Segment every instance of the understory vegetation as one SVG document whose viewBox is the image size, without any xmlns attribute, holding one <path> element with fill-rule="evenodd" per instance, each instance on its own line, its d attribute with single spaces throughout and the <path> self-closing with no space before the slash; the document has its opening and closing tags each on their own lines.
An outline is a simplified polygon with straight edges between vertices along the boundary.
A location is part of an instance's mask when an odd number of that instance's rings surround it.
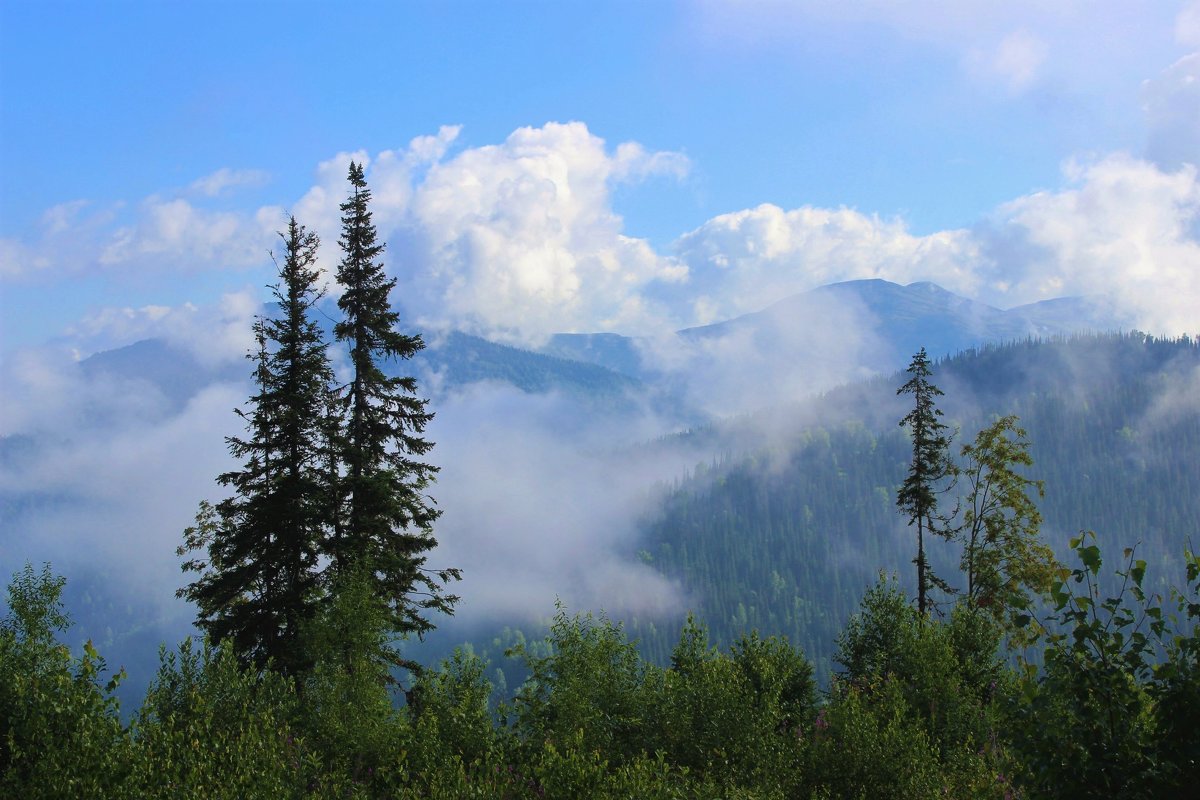
<svg viewBox="0 0 1200 800">
<path fill-rule="evenodd" d="M 60 602 L 63 579 L 27 565 L 8 586 L 8 613 L 0 628 L 0 795 L 34 798 L 109 797 L 686 798 L 1185 797 L 1200 773 L 1200 557 L 1187 554 L 1187 586 L 1162 598 L 1144 592 L 1145 564 L 1129 551 L 1113 575 L 1090 534 L 1072 540 L 1077 567 L 1060 570 L 1051 588 L 1052 612 L 1045 620 L 1020 619 L 1044 647 L 1043 665 L 1009 664 L 996 620 L 961 600 L 943 619 L 922 615 L 893 579 L 881 577 L 837 640 L 838 671 L 827 692 L 817 692 L 810 662 L 784 639 L 748 634 L 723 652 L 710 645 L 703 623 L 689 619 L 665 668 L 644 660 L 621 627 L 605 618 L 559 611 L 545 643 L 521 649 L 531 678 L 496 708 L 485 662 L 463 650 L 434 669 L 419 670 L 404 695 L 381 674 L 374 652 L 382 629 L 362 589 L 348 591 L 307 634 L 314 667 L 301 678 L 242 664 L 230 648 L 189 639 L 162 654 L 160 668 L 140 708 L 124 717 L 113 694 L 119 681 L 91 645 L 74 655 L 58 639 L 70 622 Z"/>
</svg>

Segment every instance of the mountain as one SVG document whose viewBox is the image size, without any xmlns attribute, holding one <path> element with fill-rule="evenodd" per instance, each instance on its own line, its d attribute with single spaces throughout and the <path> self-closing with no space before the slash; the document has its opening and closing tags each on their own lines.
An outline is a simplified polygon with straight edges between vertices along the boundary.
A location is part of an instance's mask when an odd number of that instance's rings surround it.
<svg viewBox="0 0 1200 800">
<path fill-rule="evenodd" d="M 426 335 L 427 347 L 408 363 L 385 361 L 382 367 L 391 374 L 416 373 L 421 380 L 422 390 L 446 391 L 479 381 L 507 383 L 526 393 L 539 393 L 557 390 L 594 402 L 619 404 L 641 386 L 637 379 L 595 364 L 543 354 L 495 343 L 463 332 Z M 120 348 L 95 354 L 81 361 L 80 368 L 88 378 L 145 382 L 162 393 L 174 408 L 179 408 L 200 389 L 219 381 L 241 382 L 250 378 L 250 366 L 236 363 L 213 366 L 200 361 L 186 349 L 159 339 L 148 339 Z"/>
<path fill-rule="evenodd" d="M 206 386 L 216 382 L 233 382 L 245 380 L 250 375 L 250 367 L 243 363 L 227 363 L 217 366 L 205 364 L 188 350 L 173 345 L 162 339 L 147 339 L 119 348 L 94 354 L 80 362 L 80 369 L 89 380 L 112 379 L 143 382 L 162 394 L 172 409 L 181 408 L 189 399 Z"/>
<path fill-rule="evenodd" d="M 779 301 L 762 310 L 712 324 L 679 330 L 677 334 L 683 341 L 698 342 L 736 336 L 747 337 L 758 346 L 782 353 L 804 352 L 811 343 L 796 339 L 817 330 L 856 330 L 868 332 L 874 338 L 862 368 L 872 371 L 894 370 L 923 346 L 932 357 L 944 356 L 984 344 L 1089 332 L 1114 331 L 1124 326 L 1095 302 L 1080 297 L 1061 298 L 1003 310 L 952 293 L 928 281 L 903 286 L 879 278 L 832 283 Z M 591 334 L 558 334 L 540 352 L 596 364 L 649 382 L 655 376 L 640 354 L 645 341 L 610 333 Z"/>
<path fill-rule="evenodd" d="M 905 286 L 878 279 L 835 283 L 787 298 L 762 310 L 717 323 L 680 330 L 676 335 L 681 343 L 701 343 L 739 335 L 773 358 L 790 359 L 802 354 L 812 357 L 811 331 L 855 331 L 871 344 L 859 350 L 859 372 L 886 372 L 901 366 L 921 346 L 936 358 L 988 343 L 1118 329 L 1117 322 L 1085 298 L 1062 298 L 1004 310 L 958 296 L 926 281 Z M 647 341 L 615 333 L 558 334 L 536 351 L 499 344 L 464 332 L 426 332 L 427 347 L 409 365 L 391 364 L 392 371 L 414 371 L 425 385 L 450 390 L 477 381 L 506 382 L 527 393 L 561 391 L 598 403 L 621 404 L 631 393 L 664 380 L 664 368 L 647 363 L 643 356 Z M 238 363 L 213 366 L 200 361 L 189 351 L 157 338 L 84 358 L 79 367 L 90 378 L 141 380 L 156 388 L 177 409 L 204 386 L 220 381 L 243 381 L 249 376 L 248 366 Z"/>
</svg>

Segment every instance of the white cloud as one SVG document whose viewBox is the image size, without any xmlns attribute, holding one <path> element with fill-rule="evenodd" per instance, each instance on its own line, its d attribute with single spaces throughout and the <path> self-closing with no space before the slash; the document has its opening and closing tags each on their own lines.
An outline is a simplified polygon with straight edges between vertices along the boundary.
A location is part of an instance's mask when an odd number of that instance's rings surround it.
<svg viewBox="0 0 1200 800">
<path fill-rule="evenodd" d="M 999 208 L 994 228 L 980 232 L 989 259 L 979 267 L 981 274 L 989 275 L 990 295 L 1020 304 L 1056 296 L 1089 294 L 1104 296 L 1146 331 L 1175 334 L 1196 330 L 1200 317 L 1200 188 L 1195 167 L 1186 166 L 1172 172 L 1126 155 L 1114 155 L 1092 163 L 1069 165 L 1067 173 L 1074 186 L 1057 192 L 1040 192 L 1017 199 Z"/>
<path fill-rule="evenodd" d="M 0 276 L 10 280 L 38 278 L 52 281 L 93 273 L 128 276 L 260 266 L 273 243 L 274 231 L 282 227 L 282 220 L 270 216 L 199 208 L 184 198 L 148 197 L 131 210 L 120 203 L 101 208 L 84 201 L 72 201 L 46 210 L 31 237 L 0 240 Z"/>
<path fill-rule="evenodd" d="M 195 356 L 201 364 L 211 367 L 236 361 L 250 352 L 254 343 L 251 328 L 254 316 L 262 311 L 262 301 L 257 290 L 247 287 L 239 291 L 224 294 L 217 303 L 198 306 L 189 302 L 178 306 L 150 305 L 138 307 L 104 307 L 93 310 L 67 329 L 65 337 L 75 352 L 83 355 L 124 346 L 146 338 L 162 338 Z"/>
<path fill-rule="evenodd" d="M 1003 307 L 1070 295 L 1089 295 L 1108 302 L 1116 315 L 1151 332 L 1175 334 L 1198 329 L 1200 301 L 1200 185 L 1193 165 L 1169 170 L 1130 156 L 1119 154 L 1089 162 L 1066 165 L 1067 188 L 1033 193 L 1003 204 L 989 220 L 970 230 L 943 231 L 923 237 L 911 234 L 901 220 L 885 220 L 846 209 L 835 210 L 806 207 L 787 211 L 769 204 L 716 217 L 676 241 L 677 258 L 690 270 L 686 294 L 699 322 L 718 320 L 761 309 L 776 299 L 824 284 L 848 279 L 881 278 L 900 283 L 929 279 L 955 292 Z"/>
<path fill-rule="evenodd" d="M 1017 94 L 1029 88 L 1039 76 L 1047 57 L 1048 48 L 1045 42 L 1023 29 L 1007 34 L 993 49 L 973 51 L 968 58 L 970 65 L 980 74 L 993 76 L 1001 81 L 1011 93 Z"/>
<path fill-rule="evenodd" d="M 902 221 L 882 219 L 845 208 L 835 210 L 807 207 L 786 211 L 771 204 L 719 216 L 681 237 L 674 245 L 680 259 L 689 269 L 690 281 L 687 287 L 698 314 L 714 320 L 758 310 L 777 299 L 828 283 L 850 279 L 881 278 L 903 283 L 919 280 L 934 280 L 949 288 L 970 293 L 975 287 L 968 265 L 975 256 L 974 245 L 966 231 L 945 231 L 926 236 L 911 235 Z"/>
<path fill-rule="evenodd" d="M 121 204 L 99 209 L 86 200 L 73 200 L 53 206 L 42 213 L 33 236 L 24 239 L 8 238 L 0 239 L 0 278 L 11 280 L 22 280 L 48 275 L 56 278 L 62 273 L 77 273 L 96 263 L 98 244 L 104 237 L 111 235 L 111 228 L 122 209 Z"/>
<path fill-rule="evenodd" d="M 269 175 L 263 170 L 235 170 L 227 167 L 223 167 L 215 172 L 194 181 L 188 189 L 205 197 L 214 197 L 234 188 L 244 186 L 258 186 L 267 182 Z"/>
<path fill-rule="evenodd" d="M 500 144 L 453 150 L 461 129 L 450 125 L 390 152 L 341 152 L 316 168 L 316 182 L 294 205 L 299 220 L 322 235 L 322 265 L 329 271 L 341 256 L 336 245 L 349 160 L 366 163 L 376 222 L 390 248 L 383 260 L 401 286 L 394 298 L 406 307 L 405 324 L 457 327 L 517 343 L 537 343 L 553 332 L 611 330 L 645 334 L 755 311 L 782 297 L 834 281 L 878 277 L 902 283 L 930 279 L 956 292 L 1004 306 L 1072 293 L 1109 295 L 1135 318 L 1155 331 L 1189 329 L 1183 304 L 1190 301 L 1195 272 L 1194 171 L 1115 155 L 1075 169 L 1063 190 L 1036 193 L 1004 205 L 975 229 L 913 235 L 903 222 L 846 209 L 782 208 L 768 204 L 715 217 L 680 237 L 668 254 L 622 232 L 623 221 L 612 207 L 613 186 L 655 175 L 682 176 L 689 162 L 678 153 L 652 152 L 632 141 L 610 147 L 580 122 L 519 129 Z M 0 241 L 0 263 L 8 280 L 39 271 L 67 275 L 87 270 L 135 276 L 228 265 L 256 266 L 270 281 L 267 254 L 285 217 L 279 205 L 246 212 L 201 209 L 184 199 L 153 196 L 132 209 L 99 208 L 78 200 L 49 209 L 40 221 L 40 242 Z M 1184 122 L 1158 126 L 1179 146 L 1196 147 L 1195 56 L 1180 61 L 1146 89 L 1148 113 Z M 180 310 L 156 321 L 146 309 L 159 303 L 94 312 L 72 334 L 113 342 L 187 318 Z M 233 335 L 215 353 L 244 351 L 243 340 Z M 1126 286 L 1124 277 L 1141 281 L 1140 289 Z M 228 330 L 243 322 L 235 313 Z"/>
<path fill-rule="evenodd" d="M 539 128 L 519 128 L 502 144 L 466 150 L 450 159 L 433 164 L 412 195 L 410 214 L 414 229 L 403 252 L 391 256 L 404 291 L 425 324 L 454 324 L 510 340 L 535 341 L 556 331 L 607 329 L 648 324 L 651 314 L 638 290 L 655 281 L 678 281 L 685 273 L 680 266 L 656 254 L 645 241 L 622 235 L 620 217 L 611 210 L 611 186 L 653 174 L 680 175 L 687 161 L 677 154 L 651 153 L 634 144 L 620 145 L 614 155 L 581 123 L 549 124 Z"/>
<path fill-rule="evenodd" d="M 337 264 L 336 243 L 340 227 L 340 205 L 346 198 L 348 185 L 347 180 L 349 165 L 352 161 L 366 165 L 370 163 L 369 155 L 362 150 L 353 152 L 340 152 L 331 158 L 318 164 L 315 171 L 316 182 L 294 205 L 291 210 L 301 224 L 318 233 L 322 242 L 320 260 L 323 268 L 329 272 Z"/>
<path fill-rule="evenodd" d="M 210 211 L 196 207 L 184 199 L 149 197 L 139 206 L 136 221 L 116 230 L 102 248 L 96 261 L 101 268 L 122 268 L 183 270 L 254 266 L 262 263 L 272 242 L 273 230 L 261 224 L 261 220 L 231 211 Z"/>
<path fill-rule="evenodd" d="M 1146 150 L 1147 157 L 1163 168 L 1172 169 L 1187 163 L 1200 167 L 1200 53 L 1193 53 L 1176 62 L 1155 78 L 1144 82 L 1142 88 L 1142 97 L 1148 132 Z"/>
</svg>

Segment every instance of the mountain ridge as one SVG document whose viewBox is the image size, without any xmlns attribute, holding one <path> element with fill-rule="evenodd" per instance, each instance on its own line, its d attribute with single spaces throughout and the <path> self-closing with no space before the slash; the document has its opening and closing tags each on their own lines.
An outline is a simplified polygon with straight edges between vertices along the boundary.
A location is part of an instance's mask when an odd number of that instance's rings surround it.
<svg viewBox="0 0 1200 800">
<path fill-rule="evenodd" d="M 736 333 L 746 333 L 762 344 L 783 340 L 796 319 L 815 318 L 828 326 L 842 322 L 829 306 L 830 299 L 874 323 L 874 333 L 888 347 L 866 366 L 878 372 L 893 369 L 922 346 L 933 357 L 941 357 L 987 343 L 1087 332 L 1114 331 L 1124 327 L 1097 303 L 1085 297 L 1061 297 L 1004 310 L 952 293 L 929 280 L 903 285 L 877 278 L 836 282 L 783 298 L 757 311 L 713 323 L 679 329 L 674 335 L 688 341 L 712 340 Z M 610 333 L 556 334 L 540 352 L 591 362 L 647 381 L 652 375 L 640 353 L 646 340 Z"/>
</svg>

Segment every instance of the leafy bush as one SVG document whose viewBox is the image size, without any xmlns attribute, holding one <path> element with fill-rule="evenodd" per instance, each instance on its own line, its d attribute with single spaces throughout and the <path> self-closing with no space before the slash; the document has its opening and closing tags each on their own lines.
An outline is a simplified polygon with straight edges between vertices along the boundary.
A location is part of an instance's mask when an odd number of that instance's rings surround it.
<svg viewBox="0 0 1200 800">
<path fill-rule="evenodd" d="M 163 650 L 160 668 L 133 725 L 135 756 L 129 789 L 134 797 L 269 798 L 299 796 L 305 788 L 303 764 L 305 749 L 290 721 L 294 714 L 295 698 L 290 682 L 275 673 L 243 669 L 230 647 L 197 646 L 192 639 L 185 640 L 174 653 Z"/>
<path fill-rule="evenodd" d="M 48 564 L 39 574 L 28 564 L 13 577 L 7 592 L 8 613 L 0 623 L 0 796 L 31 798 L 92 798 L 118 795 L 128 770 L 130 753 L 117 702 L 113 693 L 124 674 L 122 670 L 101 686 L 107 666 L 89 641 L 77 658 L 57 638 L 71 623 L 60 602 L 64 580 L 51 574 Z"/>
<path fill-rule="evenodd" d="M 1127 548 L 1124 568 L 1116 571 L 1122 587 L 1113 595 L 1102 594 L 1099 575 L 1104 558 L 1090 531 L 1070 541 L 1081 566 L 1062 571 L 1052 590 L 1054 609 L 1050 621 L 1043 671 L 1028 667 L 1022 695 L 1013 702 L 1010 729 L 1026 765 L 1025 779 L 1036 797 L 1152 798 L 1193 790 L 1200 750 L 1200 688 L 1200 640 L 1195 629 L 1200 616 L 1200 558 L 1187 552 L 1187 591 L 1174 591 L 1169 599 L 1147 595 L 1142 587 L 1147 565 Z M 1163 611 L 1172 602 L 1175 614 Z"/>
</svg>

